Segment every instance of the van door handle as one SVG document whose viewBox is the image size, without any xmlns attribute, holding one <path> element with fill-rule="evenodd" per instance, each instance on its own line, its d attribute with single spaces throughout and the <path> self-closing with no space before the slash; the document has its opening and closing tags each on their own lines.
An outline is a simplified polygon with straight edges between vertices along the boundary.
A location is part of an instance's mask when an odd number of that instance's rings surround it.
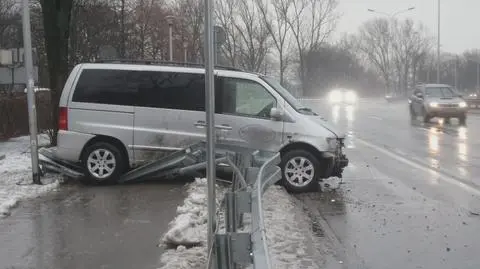
<svg viewBox="0 0 480 269">
<path fill-rule="evenodd" d="M 201 128 L 205 128 L 207 126 L 205 121 L 197 121 L 194 125 L 196 126 L 194 127 Z"/>
<path fill-rule="evenodd" d="M 231 130 L 233 129 L 230 125 L 224 124 L 220 124 L 222 125 L 215 125 L 215 128 L 221 130 Z M 193 125 L 198 128 L 206 128 L 207 126 L 206 122 L 204 121 L 198 121 Z"/>
<path fill-rule="evenodd" d="M 224 124 L 220 124 L 222 125 L 215 125 L 216 130 L 217 129 L 224 130 L 232 130 L 232 127 L 230 125 Z"/>
</svg>

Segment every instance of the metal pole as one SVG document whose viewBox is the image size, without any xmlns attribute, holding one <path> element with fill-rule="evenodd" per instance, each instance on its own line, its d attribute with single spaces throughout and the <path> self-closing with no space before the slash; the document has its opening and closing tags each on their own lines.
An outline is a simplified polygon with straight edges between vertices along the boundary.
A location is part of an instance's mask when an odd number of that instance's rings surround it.
<svg viewBox="0 0 480 269">
<path fill-rule="evenodd" d="M 458 73 L 457 68 L 458 68 L 457 66 L 457 62 L 458 60 L 456 56 L 454 66 L 454 86 L 457 91 L 458 89 L 458 77 L 457 79 L 458 74 L 457 71 Z"/>
<path fill-rule="evenodd" d="M 477 92 L 480 88 L 480 64 L 478 61 L 477 64 L 477 83 L 476 81 Z"/>
<path fill-rule="evenodd" d="M 216 228 L 216 200 L 215 187 L 216 181 L 215 148 L 215 136 L 214 123 L 215 109 L 214 70 L 214 39 L 213 16 L 214 4 L 213 0 L 204 0 L 205 22 L 204 21 L 205 37 L 204 45 L 205 67 L 205 90 L 206 101 L 205 99 L 207 131 L 206 133 L 207 139 L 207 171 L 208 193 L 208 218 L 207 249 L 208 253 L 211 253 L 210 260 L 211 258 L 210 268 L 216 268 L 215 262 L 216 260 L 214 246 L 214 235 Z"/>
<path fill-rule="evenodd" d="M 172 38 L 173 32 L 172 25 L 170 22 L 169 27 L 169 57 L 170 61 L 173 61 L 173 43 Z"/>
<path fill-rule="evenodd" d="M 184 44 L 184 62 L 187 62 L 187 44 Z"/>
<path fill-rule="evenodd" d="M 437 40 L 437 83 L 440 83 L 440 0 L 438 0 L 438 23 L 437 27 L 438 31 Z"/>
<path fill-rule="evenodd" d="M 32 169 L 32 179 L 35 184 L 41 184 L 40 177 L 38 159 L 38 151 L 37 146 L 38 142 L 37 133 L 37 121 L 34 89 L 33 66 L 31 36 L 30 14 L 29 7 L 29 0 L 23 0 L 23 14 L 22 18 L 23 30 L 24 47 L 25 59 L 26 77 L 27 83 L 27 97 L 29 120 L 30 138 Z"/>
</svg>

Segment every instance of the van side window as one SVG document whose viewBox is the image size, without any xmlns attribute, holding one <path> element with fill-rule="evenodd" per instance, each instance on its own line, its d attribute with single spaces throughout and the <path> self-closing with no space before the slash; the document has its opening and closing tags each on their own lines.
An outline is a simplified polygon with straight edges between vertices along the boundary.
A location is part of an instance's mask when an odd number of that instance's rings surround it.
<svg viewBox="0 0 480 269">
<path fill-rule="evenodd" d="M 203 74 L 178 73 L 172 72 L 163 72 L 147 71 L 145 72 L 138 72 L 138 78 L 134 79 L 138 81 L 139 94 L 137 100 L 137 105 L 143 107 L 147 107 L 171 109 L 198 111 L 205 111 L 205 82 Z"/>
<path fill-rule="evenodd" d="M 221 85 L 221 95 L 223 100 L 221 113 L 228 114 L 235 114 L 240 115 L 262 117 L 269 118 L 271 108 L 276 107 L 277 103 L 276 99 L 260 84 L 254 81 L 244 79 L 223 77 Z"/>
<path fill-rule="evenodd" d="M 72 97 L 72 101 L 75 102 L 96 103 L 105 104 L 120 105 L 133 106 L 137 92 L 137 88 L 127 87 L 126 82 L 127 76 L 133 71 L 123 70 L 114 70 L 92 69 L 84 69 L 81 73 Z"/>
</svg>

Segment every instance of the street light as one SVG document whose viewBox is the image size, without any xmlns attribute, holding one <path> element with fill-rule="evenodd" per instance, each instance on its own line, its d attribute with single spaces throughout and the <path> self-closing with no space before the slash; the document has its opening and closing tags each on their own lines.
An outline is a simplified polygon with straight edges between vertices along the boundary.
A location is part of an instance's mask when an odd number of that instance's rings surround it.
<svg viewBox="0 0 480 269">
<path fill-rule="evenodd" d="M 169 57 L 170 61 L 173 61 L 173 45 L 172 41 L 173 37 L 172 38 L 173 30 L 173 25 L 175 18 L 174 16 L 170 15 L 166 17 L 167 22 L 169 26 Z"/>
<path fill-rule="evenodd" d="M 437 4 L 438 12 L 438 16 L 437 32 L 438 30 L 437 37 L 437 82 L 439 85 L 440 81 L 440 0 L 438 0 Z"/>
<path fill-rule="evenodd" d="M 367 11 L 374 13 L 385 15 L 393 19 L 396 16 L 402 13 L 410 11 L 415 9 L 415 7 L 409 7 L 409 8 L 397 11 L 397 12 L 392 13 L 388 13 L 380 11 L 378 11 L 374 9 L 367 9 Z"/>
<path fill-rule="evenodd" d="M 188 43 L 186 42 L 183 43 L 184 53 L 184 61 L 186 64 L 187 60 L 187 53 Z"/>
</svg>

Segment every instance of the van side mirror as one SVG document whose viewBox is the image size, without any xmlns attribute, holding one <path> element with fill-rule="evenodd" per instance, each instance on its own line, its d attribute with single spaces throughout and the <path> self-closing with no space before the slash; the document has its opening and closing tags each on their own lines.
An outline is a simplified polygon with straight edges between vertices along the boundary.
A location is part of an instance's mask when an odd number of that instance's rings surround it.
<svg viewBox="0 0 480 269">
<path fill-rule="evenodd" d="M 283 119 L 283 111 L 281 109 L 274 107 L 272 108 L 271 108 L 270 112 L 270 116 L 272 120 L 274 120 L 279 121 Z"/>
</svg>

